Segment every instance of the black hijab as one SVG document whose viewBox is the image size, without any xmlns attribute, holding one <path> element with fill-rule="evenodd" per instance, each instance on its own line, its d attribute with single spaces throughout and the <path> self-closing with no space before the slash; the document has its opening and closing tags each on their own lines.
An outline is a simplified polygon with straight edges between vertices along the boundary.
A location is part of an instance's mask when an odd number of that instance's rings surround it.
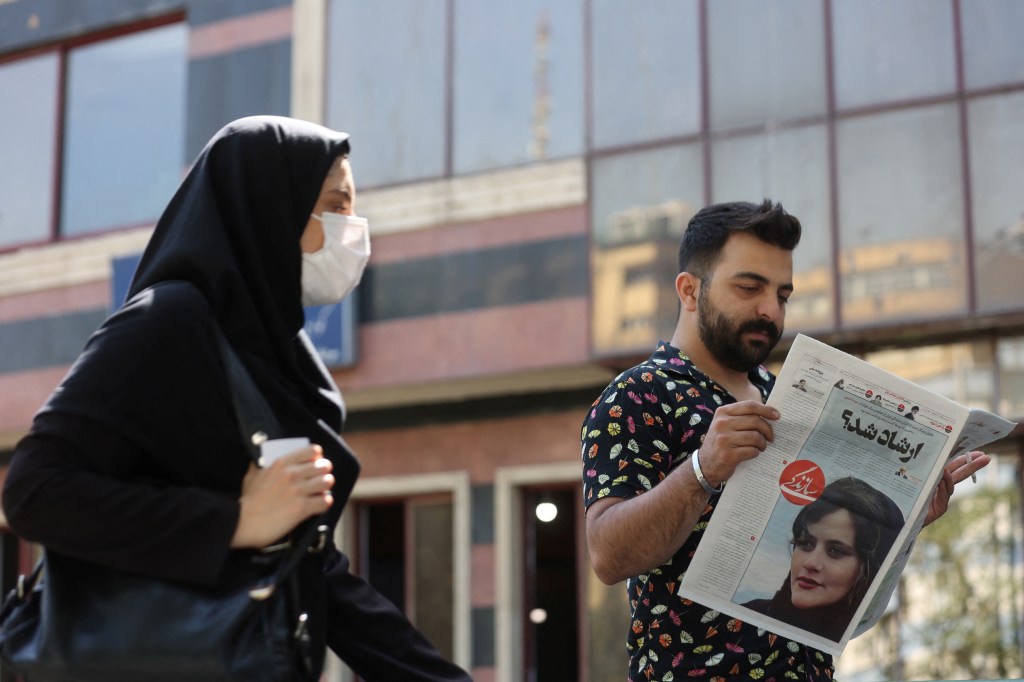
<svg viewBox="0 0 1024 682">
<path fill-rule="evenodd" d="M 350 466 L 337 470 L 347 451 L 341 442 L 328 448 L 322 430 L 339 431 L 344 417 L 340 395 L 302 330 L 300 238 L 332 163 L 349 152 L 348 136 L 305 121 L 262 115 L 238 120 L 227 125 L 207 143 L 159 220 L 130 287 L 127 302 L 95 333 L 75 366 L 41 412 L 36 427 L 45 431 L 48 414 L 73 413 L 99 420 L 140 446 L 151 460 L 184 479 L 176 482 L 233 488 L 248 464 L 244 458 L 225 458 L 222 453 L 228 443 L 238 453 L 239 433 L 230 412 L 230 395 L 215 334 L 224 333 L 281 420 L 285 436 L 307 435 L 335 460 L 337 478 L 355 477 Z M 183 451 L 190 454 L 188 467 L 181 465 Z M 103 468 L 117 464 L 100 461 Z"/>
<path fill-rule="evenodd" d="M 312 211 L 326 175 L 335 159 L 349 151 L 348 136 L 311 123 L 279 117 L 261 116 L 241 119 L 226 126 L 209 141 L 160 219 L 129 290 L 129 297 L 152 285 L 167 280 L 192 281 L 212 305 L 220 326 L 234 347 L 295 370 L 292 343 L 303 322 L 300 279 L 301 265 L 299 239 Z"/>
</svg>

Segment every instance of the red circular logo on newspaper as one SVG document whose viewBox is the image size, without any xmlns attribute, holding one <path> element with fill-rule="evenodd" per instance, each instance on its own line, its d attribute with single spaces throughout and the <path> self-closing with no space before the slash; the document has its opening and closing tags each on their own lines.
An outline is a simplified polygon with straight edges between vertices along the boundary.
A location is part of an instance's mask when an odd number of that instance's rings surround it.
<svg viewBox="0 0 1024 682">
<path fill-rule="evenodd" d="M 810 460 L 796 460 L 785 467 L 779 479 L 780 490 L 785 498 L 790 502 L 800 506 L 809 504 L 817 499 L 823 491 L 825 486 L 825 477 L 823 472 L 817 464 Z"/>
</svg>

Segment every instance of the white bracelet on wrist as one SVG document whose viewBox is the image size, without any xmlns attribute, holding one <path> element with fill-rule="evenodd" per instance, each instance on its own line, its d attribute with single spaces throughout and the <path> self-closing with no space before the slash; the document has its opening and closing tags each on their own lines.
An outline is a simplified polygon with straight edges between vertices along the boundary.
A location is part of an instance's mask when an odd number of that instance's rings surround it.
<svg viewBox="0 0 1024 682">
<path fill-rule="evenodd" d="M 690 458 L 692 463 L 693 469 L 698 482 L 704 490 L 710 495 L 716 495 L 722 492 L 725 483 L 721 483 L 716 487 L 711 486 L 704 476 L 699 463 L 698 456 L 699 450 L 694 450 Z"/>
</svg>

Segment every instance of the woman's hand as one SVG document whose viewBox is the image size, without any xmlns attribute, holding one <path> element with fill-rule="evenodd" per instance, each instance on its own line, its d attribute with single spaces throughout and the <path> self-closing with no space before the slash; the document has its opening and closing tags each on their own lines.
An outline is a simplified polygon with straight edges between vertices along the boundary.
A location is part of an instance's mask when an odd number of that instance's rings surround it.
<svg viewBox="0 0 1024 682">
<path fill-rule="evenodd" d="M 310 445 L 283 456 L 266 469 L 251 464 L 243 480 L 238 525 L 231 543 L 231 548 L 261 548 L 274 543 L 307 518 L 325 512 L 333 503 L 332 490 L 335 480 L 331 473 L 332 463 L 324 457 L 320 445 Z"/>
</svg>

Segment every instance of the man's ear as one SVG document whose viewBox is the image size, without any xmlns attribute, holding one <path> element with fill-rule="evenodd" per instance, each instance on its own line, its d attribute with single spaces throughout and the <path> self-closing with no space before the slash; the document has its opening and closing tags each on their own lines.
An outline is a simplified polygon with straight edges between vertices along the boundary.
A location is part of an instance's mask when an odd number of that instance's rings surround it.
<svg viewBox="0 0 1024 682">
<path fill-rule="evenodd" d="M 688 272 L 682 272 L 677 275 L 675 282 L 675 287 L 683 309 L 689 312 L 696 312 L 698 294 L 701 283 L 700 278 Z"/>
</svg>

